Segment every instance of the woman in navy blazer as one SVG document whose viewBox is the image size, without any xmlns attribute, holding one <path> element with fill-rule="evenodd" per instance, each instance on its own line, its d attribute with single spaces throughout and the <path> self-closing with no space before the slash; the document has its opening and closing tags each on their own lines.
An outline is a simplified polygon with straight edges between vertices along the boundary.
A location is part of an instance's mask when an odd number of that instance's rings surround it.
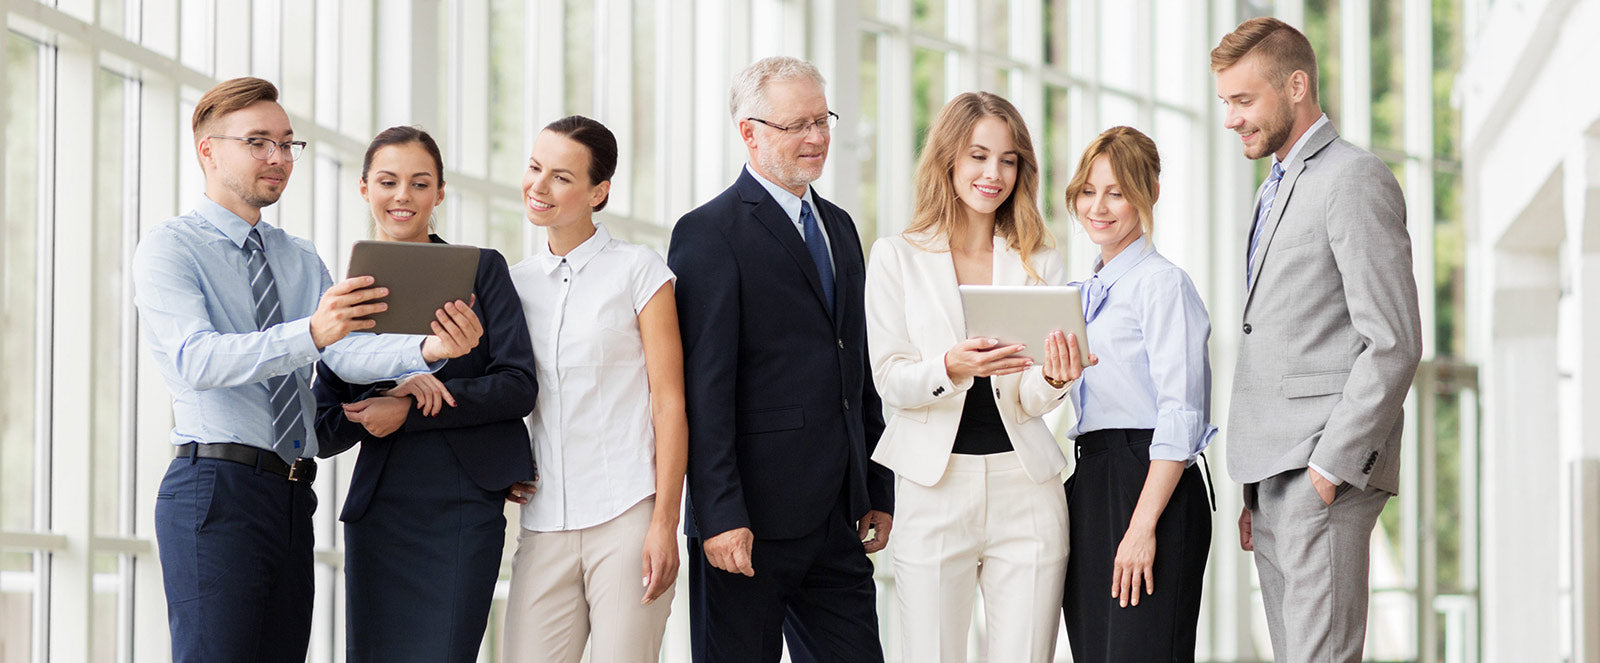
<svg viewBox="0 0 1600 663">
<path fill-rule="evenodd" d="M 363 443 L 340 520 L 345 521 L 347 661 L 388 660 L 475 661 L 486 625 L 502 555 L 505 528 L 504 505 L 511 484 L 535 476 L 524 417 L 533 409 L 536 392 L 532 349 L 519 298 L 511 282 L 505 259 L 494 249 L 480 249 L 473 308 L 485 327 L 481 343 L 467 355 L 450 361 L 433 375 L 417 375 L 398 385 L 351 385 L 319 365 L 314 389 L 318 402 L 317 429 L 324 456 Z M 381 240 L 443 243 L 428 230 L 432 209 L 443 200 L 442 161 L 435 141 L 419 128 L 395 127 L 378 134 L 366 152 L 361 189 L 376 218 L 376 237 Z"/>
</svg>

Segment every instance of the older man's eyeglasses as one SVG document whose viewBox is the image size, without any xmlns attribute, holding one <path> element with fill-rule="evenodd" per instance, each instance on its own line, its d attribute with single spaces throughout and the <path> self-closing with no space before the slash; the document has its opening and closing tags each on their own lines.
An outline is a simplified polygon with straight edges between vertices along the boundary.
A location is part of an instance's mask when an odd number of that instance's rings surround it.
<svg viewBox="0 0 1600 663">
<path fill-rule="evenodd" d="M 218 138 L 239 141 L 246 143 L 252 156 L 259 160 L 265 161 L 281 150 L 288 160 L 295 161 L 302 155 L 307 145 L 307 141 L 288 141 L 279 143 L 260 137 L 241 137 L 222 135 L 212 135 L 208 138 Z"/>
<path fill-rule="evenodd" d="M 789 136 L 799 136 L 807 134 L 813 128 L 824 135 L 830 134 L 832 128 L 838 124 L 839 116 L 830 110 L 825 117 L 812 121 L 797 122 L 786 126 L 773 123 L 766 120 L 748 116 L 747 120 L 759 123 L 775 129 Z"/>
</svg>

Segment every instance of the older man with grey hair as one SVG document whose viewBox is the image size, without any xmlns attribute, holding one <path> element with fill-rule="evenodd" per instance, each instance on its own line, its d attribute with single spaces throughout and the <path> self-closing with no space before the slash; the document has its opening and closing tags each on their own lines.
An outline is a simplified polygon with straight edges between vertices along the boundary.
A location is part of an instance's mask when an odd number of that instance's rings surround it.
<svg viewBox="0 0 1600 663">
<path fill-rule="evenodd" d="M 837 115 L 828 109 L 821 74 L 809 63 L 785 56 L 759 60 L 735 76 L 729 97 L 732 117 L 750 159 L 733 186 L 677 221 L 667 260 L 676 274 L 690 427 L 687 520 L 693 653 L 695 661 L 778 661 L 786 629 L 797 660 L 868 662 L 884 660 L 878 635 L 870 554 L 886 545 L 892 520 L 892 474 L 869 459 L 884 424 L 867 363 L 862 245 L 849 214 L 820 197 L 810 185 L 821 175 Z"/>
</svg>

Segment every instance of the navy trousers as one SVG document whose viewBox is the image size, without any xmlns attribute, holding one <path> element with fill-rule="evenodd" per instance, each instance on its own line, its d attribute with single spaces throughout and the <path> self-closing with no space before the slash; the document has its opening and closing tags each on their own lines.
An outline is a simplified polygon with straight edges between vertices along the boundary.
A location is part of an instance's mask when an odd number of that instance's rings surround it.
<svg viewBox="0 0 1600 663">
<path fill-rule="evenodd" d="M 730 573 L 710 566 L 699 539 L 688 540 L 688 563 L 691 597 L 691 646 L 696 663 L 738 663 L 777 662 L 781 659 L 785 630 L 790 638 L 791 655 L 797 662 L 882 663 L 883 657 L 877 624 L 873 570 L 842 499 L 824 523 L 807 536 L 794 539 L 756 539 L 753 550 L 754 577 Z"/>
<path fill-rule="evenodd" d="M 168 609 L 174 663 L 253 662 L 258 663 L 303 662 L 307 654 L 314 592 L 312 515 L 318 502 L 309 484 L 290 482 L 282 476 L 230 461 L 199 458 L 174 458 L 160 485 L 155 510 L 156 533 Z"/>
<path fill-rule="evenodd" d="M 439 437 L 416 436 L 392 445 L 368 507 L 358 518 L 345 523 L 346 571 L 347 659 L 350 663 L 416 661 L 469 663 L 476 660 L 484 636 L 500 566 L 505 535 L 505 491 L 487 491 L 477 486 L 461 467 L 449 446 Z"/>
</svg>

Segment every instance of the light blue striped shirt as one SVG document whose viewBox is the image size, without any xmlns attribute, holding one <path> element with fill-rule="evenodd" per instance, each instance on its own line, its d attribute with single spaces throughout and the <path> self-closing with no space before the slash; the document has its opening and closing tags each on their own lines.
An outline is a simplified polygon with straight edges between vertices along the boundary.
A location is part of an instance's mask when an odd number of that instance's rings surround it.
<svg viewBox="0 0 1600 663">
<path fill-rule="evenodd" d="M 436 370 L 443 362 L 430 366 L 422 360 L 420 336 L 353 334 L 319 352 L 311 338 L 309 320 L 325 290 L 332 285 L 331 277 L 311 243 L 262 222 L 256 223 L 276 283 L 285 322 L 258 332 L 244 246 L 251 224 L 204 196 L 194 210 L 152 228 L 138 245 L 132 271 L 143 334 L 172 396 L 174 420 L 172 444 L 233 442 L 270 450 L 274 436 L 267 379 L 293 372 L 299 376 L 307 444 L 303 456 L 315 456 L 318 440 L 312 429 L 316 405 L 310 389 L 314 364 L 321 358 L 348 382 L 368 383 L 416 372 Z"/>
<path fill-rule="evenodd" d="M 1107 429 L 1154 429 L 1149 459 L 1192 462 L 1210 443 L 1218 431 L 1210 422 L 1210 375 L 1207 345 L 1210 329 L 1208 314 L 1188 274 L 1158 253 L 1142 236 L 1103 266 L 1097 258 L 1095 271 L 1107 290 L 1098 312 L 1086 327 L 1091 349 L 1100 363 L 1087 368 L 1069 392 L 1079 419 L 1067 436 L 1074 439 L 1083 433 Z"/>
</svg>

